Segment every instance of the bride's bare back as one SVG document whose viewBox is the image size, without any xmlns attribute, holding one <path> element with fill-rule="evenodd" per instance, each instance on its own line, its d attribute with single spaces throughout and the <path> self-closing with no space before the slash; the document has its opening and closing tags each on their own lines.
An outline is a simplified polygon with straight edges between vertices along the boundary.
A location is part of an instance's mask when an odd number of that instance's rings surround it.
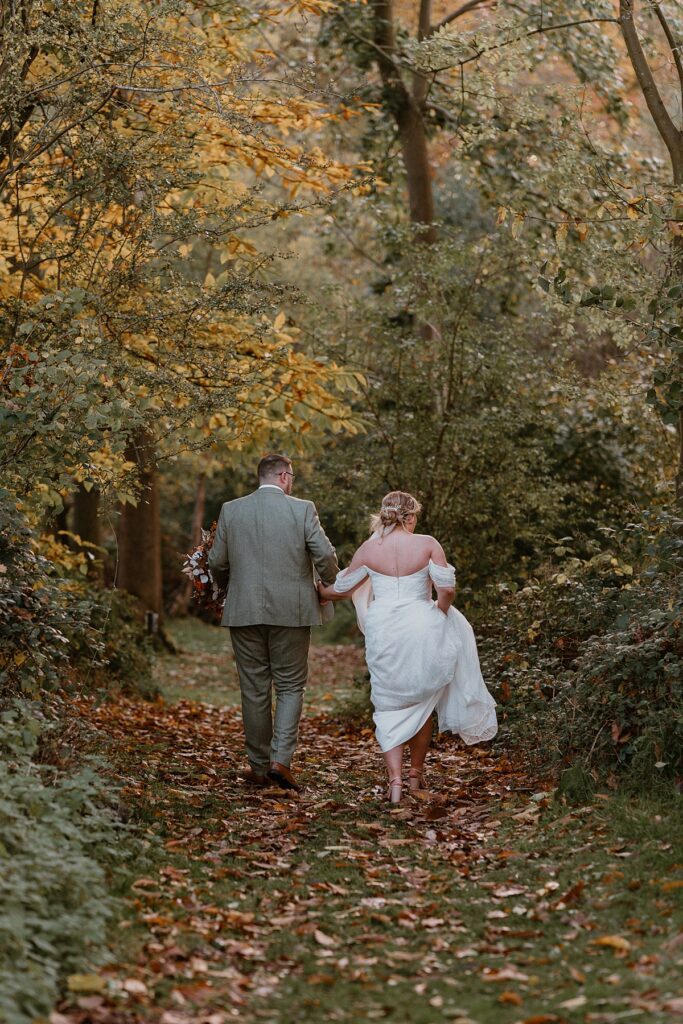
<svg viewBox="0 0 683 1024">
<path fill-rule="evenodd" d="M 350 572 L 363 565 L 379 573 L 389 576 L 407 576 L 417 572 L 428 564 L 430 560 L 444 567 L 447 563 L 444 552 L 439 542 L 432 536 L 412 533 L 402 527 L 398 526 L 382 538 L 371 538 L 362 544 L 355 553 L 349 567 Z"/>
</svg>

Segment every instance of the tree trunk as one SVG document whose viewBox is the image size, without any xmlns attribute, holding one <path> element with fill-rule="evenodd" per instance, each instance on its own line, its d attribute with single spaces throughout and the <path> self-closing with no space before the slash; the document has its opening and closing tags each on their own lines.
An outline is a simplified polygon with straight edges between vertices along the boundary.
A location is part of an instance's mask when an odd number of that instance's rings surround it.
<svg viewBox="0 0 683 1024">
<path fill-rule="evenodd" d="M 192 518 L 191 528 L 190 549 L 192 550 L 201 542 L 201 533 L 204 521 L 206 500 L 206 477 L 202 472 L 197 479 L 195 501 Z M 183 575 L 183 582 L 170 610 L 170 616 L 183 616 L 188 614 L 193 590 L 191 580 Z"/>
<path fill-rule="evenodd" d="M 437 235 L 434 223 L 434 200 L 432 178 L 432 170 L 429 158 L 428 143 L 422 113 L 412 96 L 407 95 L 405 103 L 395 114 L 399 132 L 403 160 L 406 172 L 410 218 L 412 223 L 418 226 L 417 241 L 429 245 L 436 241 Z"/>
<path fill-rule="evenodd" d="M 118 586 L 139 598 L 146 612 L 158 616 L 157 623 L 161 620 L 162 609 L 161 537 L 159 496 L 156 474 L 154 440 L 149 430 L 141 429 L 134 436 L 126 452 L 127 459 L 137 464 L 141 491 L 137 506 L 125 505 L 121 513 L 118 543 L 119 549 Z"/>
<path fill-rule="evenodd" d="M 74 533 L 79 536 L 81 540 L 97 546 L 101 546 L 101 532 L 99 516 L 99 492 L 94 488 L 88 491 L 80 484 L 74 498 Z M 84 548 L 88 562 L 89 569 L 88 575 L 96 579 L 102 576 L 102 559 L 100 555 L 89 548 Z"/>
<path fill-rule="evenodd" d="M 679 188 L 683 180 L 683 133 L 678 129 L 670 115 L 641 44 L 639 32 L 634 19 L 635 11 L 635 0 L 619 0 L 619 22 L 627 51 L 641 91 L 658 132 L 668 151 L 671 163 L 673 185 Z M 652 4 L 669 44 L 678 74 L 682 103 L 683 99 L 683 67 L 680 47 L 660 5 Z M 683 409 L 678 410 L 678 461 L 675 481 L 676 499 L 679 506 L 683 506 Z M 683 281 L 683 239 L 679 236 L 674 236 L 672 250 L 673 273 L 678 281 Z M 683 381 L 683 356 L 677 355 L 679 378 Z"/>
<path fill-rule="evenodd" d="M 94 544 L 99 545 L 101 541 L 100 521 L 98 516 L 99 504 L 99 493 L 94 488 L 87 492 L 81 483 L 74 497 L 74 532 L 84 541 Z"/>
<path fill-rule="evenodd" d="M 415 75 L 412 92 L 406 85 L 399 62 L 400 58 L 396 45 L 395 18 L 392 0 L 373 0 L 376 61 L 385 91 L 385 99 L 397 125 L 406 175 L 410 217 L 412 223 L 418 226 L 418 240 L 431 245 L 436 241 L 436 230 L 433 224 L 434 215 L 433 178 L 423 114 L 423 103 L 426 92 L 426 84 L 422 76 Z M 423 34 L 424 11 L 429 12 L 426 3 L 421 9 L 420 35 Z"/>
<path fill-rule="evenodd" d="M 675 489 L 676 501 L 679 507 L 683 509 L 683 408 L 679 408 L 677 428 L 678 432 L 678 461 L 675 482 Z M 677 281 L 683 284 L 683 237 L 675 236 L 673 242 L 673 269 Z M 679 353 L 675 356 L 678 368 L 679 381 L 683 382 L 683 356 Z M 680 185 L 680 180 L 676 184 Z"/>
</svg>

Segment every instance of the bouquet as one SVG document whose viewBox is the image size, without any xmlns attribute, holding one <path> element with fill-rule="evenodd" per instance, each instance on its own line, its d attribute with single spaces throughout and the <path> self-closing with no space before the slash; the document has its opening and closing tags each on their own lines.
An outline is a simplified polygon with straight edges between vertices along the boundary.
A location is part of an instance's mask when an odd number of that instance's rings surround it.
<svg viewBox="0 0 683 1024">
<path fill-rule="evenodd" d="M 219 616 L 226 598 L 226 588 L 220 587 L 214 579 L 209 568 L 208 557 L 209 552 L 214 542 L 217 524 L 214 520 L 209 530 L 201 529 L 201 542 L 192 553 L 185 556 L 182 572 L 189 577 L 192 584 L 192 596 L 195 603 L 200 609 L 208 611 Z"/>
</svg>

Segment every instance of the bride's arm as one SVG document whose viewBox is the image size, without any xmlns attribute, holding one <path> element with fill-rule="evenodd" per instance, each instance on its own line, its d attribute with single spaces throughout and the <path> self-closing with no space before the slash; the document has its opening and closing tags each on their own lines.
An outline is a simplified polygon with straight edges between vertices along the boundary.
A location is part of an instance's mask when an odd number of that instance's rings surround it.
<svg viewBox="0 0 683 1024">
<path fill-rule="evenodd" d="M 346 599 L 351 597 L 355 590 L 364 582 L 365 576 L 363 576 L 356 585 L 343 592 L 335 590 L 334 584 L 326 586 L 319 580 L 317 587 L 320 598 L 325 601 L 337 601 Z M 364 566 L 364 553 L 365 543 L 358 548 L 346 570 L 346 574 L 350 574 Z"/>
<path fill-rule="evenodd" d="M 437 594 L 437 606 L 445 615 L 453 603 L 455 592 L 455 587 L 444 587 L 434 584 Z M 433 539 L 433 544 L 430 556 L 431 560 L 434 564 L 446 568 L 448 564 L 445 554 L 441 545 L 437 540 Z"/>
</svg>

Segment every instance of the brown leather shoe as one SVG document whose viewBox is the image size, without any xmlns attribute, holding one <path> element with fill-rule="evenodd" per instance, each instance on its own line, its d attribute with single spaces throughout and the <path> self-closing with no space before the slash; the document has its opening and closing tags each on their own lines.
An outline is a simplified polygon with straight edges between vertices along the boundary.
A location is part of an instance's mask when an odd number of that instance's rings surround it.
<svg viewBox="0 0 683 1024">
<path fill-rule="evenodd" d="M 273 781 L 282 788 L 287 789 L 292 789 L 299 792 L 301 787 L 292 773 L 289 768 L 277 762 L 272 762 L 269 769 L 266 774 L 268 779 Z"/>
<path fill-rule="evenodd" d="M 263 787 L 268 785 L 268 780 L 265 774 L 260 774 L 251 769 L 248 770 L 243 773 L 244 782 L 254 786 Z"/>
</svg>

